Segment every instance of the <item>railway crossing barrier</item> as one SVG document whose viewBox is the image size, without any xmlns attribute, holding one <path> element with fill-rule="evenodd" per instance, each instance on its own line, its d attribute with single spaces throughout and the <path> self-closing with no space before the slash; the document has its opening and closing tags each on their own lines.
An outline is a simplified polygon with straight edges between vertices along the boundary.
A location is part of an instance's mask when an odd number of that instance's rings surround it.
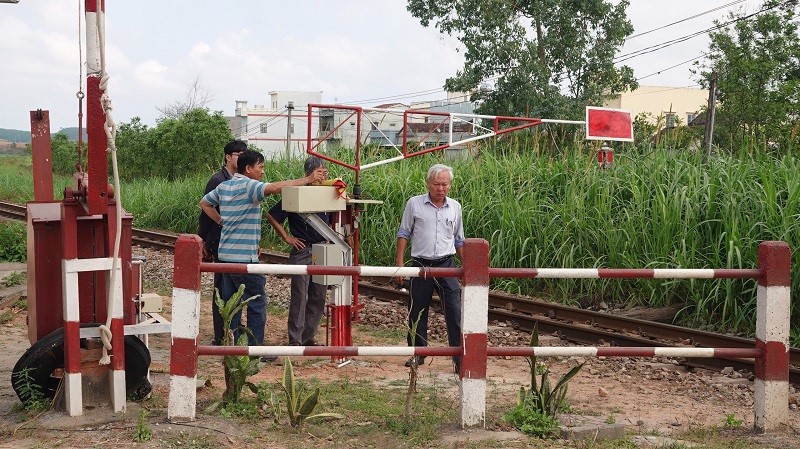
<svg viewBox="0 0 800 449">
<path fill-rule="evenodd" d="M 758 269 L 675 269 L 489 268 L 489 244 L 484 239 L 467 239 L 462 251 L 462 268 L 401 267 L 202 263 L 202 241 L 198 236 L 185 234 L 177 238 L 174 255 L 171 353 L 168 418 L 175 421 L 195 419 L 197 363 L 198 356 L 212 355 L 289 356 L 461 356 L 460 387 L 461 426 L 465 428 L 485 425 L 486 381 L 487 357 L 492 356 L 514 356 L 653 357 L 657 356 L 710 358 L 719 357 L 751 358 L 755 360 L 754 428 L 760 432 L 776 431 L 788 423 L 790 294 L 790 250 L 786 242 L 766 241 L 758 246 Z M 462 331 L 462 347 L 375 347 L 205 346 L 199 344 L 201 272 L 217 272 L 292 275 L 296 274 L 380 277 L 458 277 L 463 280 Z M 491 277 L 546 278 L 609 278 L 758 279 L 756 343 L 754 348 L 737 348 L 579 347 L 489 347 L 487 338 L 489 281 Z"/>
</svg>

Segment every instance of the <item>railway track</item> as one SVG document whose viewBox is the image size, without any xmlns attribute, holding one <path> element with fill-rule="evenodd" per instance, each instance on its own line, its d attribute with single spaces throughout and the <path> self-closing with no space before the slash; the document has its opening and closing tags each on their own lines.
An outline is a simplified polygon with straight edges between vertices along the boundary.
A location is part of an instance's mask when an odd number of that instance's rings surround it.
<svg viewBox="0 0 800 449">
<path fill-rule="evenodd" d="M 492 291 L 489 296 L 489 319 L 512 323 L 518 329 L 530 332 L 536 324 L 541 332 L 556 334 L 567 340 L 582 344 L 597 346 L 604 345 L 629 347 L 678 346 L 688 346 L 718 348 L 751 348 L 755 346 L 754 340 L 621 316 L 570 307 L 554 303 Z M 164 250 L 172 250 L 178 235 L 161 231 L 133 229 L 132 234 L 133 244 Z M 683 364 L 720 371 L 723 367 L 732 367 L 737 370 L 754 371 L 753 361 L 748 359 L 700 358 L 696 359 L 684 359 Z M 408 294 L 385 284 L 363 281 L 359 285 L 359 293 L 378 300 L 407 302 Z M 25 206 L 0 201 L 0 216 L 18 220 L 25 220 Z M 790 383 L 800 386 L 800 348 L 790 348 Z M 266 263 L 284 263 L 289 259 L 285 253 L 261 250 L 260 260 Z"/>
</svg>

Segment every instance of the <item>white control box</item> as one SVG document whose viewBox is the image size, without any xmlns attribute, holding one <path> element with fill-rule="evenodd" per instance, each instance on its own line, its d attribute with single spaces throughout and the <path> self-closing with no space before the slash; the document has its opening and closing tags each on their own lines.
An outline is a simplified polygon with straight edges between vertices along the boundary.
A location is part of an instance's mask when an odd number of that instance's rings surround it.
<svg viewBox="0 0 800 449">
<path fill-rule="evenodd" d="M 339 244 L 321 243 L 312 245 L 312 262 L 314 265 L 327 266 L 344 266 L 345 256 L 344 250 Z M 344 281 L 344 276 L 332 275 L 312 275 L 312 281 L 322 285 L 339 285 Z"/>
<path fill-rule="evenodd" d="M 337 188 L 332 186 L 296 186 L 282 188 L 282 206 L 284 211 L 298 213 L 310 213 L 340 211 L 345 210 L 346 206 L 346 200 L 340 196 Z"/>
</svg>

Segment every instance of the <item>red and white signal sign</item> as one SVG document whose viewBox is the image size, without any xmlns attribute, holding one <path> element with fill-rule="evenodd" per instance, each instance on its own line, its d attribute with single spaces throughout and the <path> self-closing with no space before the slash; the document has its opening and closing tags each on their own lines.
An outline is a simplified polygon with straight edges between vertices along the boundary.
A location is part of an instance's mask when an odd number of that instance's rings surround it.
<svg viewBox="0 0 800 449">
<path fill-rule="evenodd" d="M 620 141 L 633 142 L 633 123 L 630 111 L 618 109 L 595 107 L 586 107 L 586 128 L 587 132 L 586 137 L 587 140 L 597 140 Z"/>
</svg>

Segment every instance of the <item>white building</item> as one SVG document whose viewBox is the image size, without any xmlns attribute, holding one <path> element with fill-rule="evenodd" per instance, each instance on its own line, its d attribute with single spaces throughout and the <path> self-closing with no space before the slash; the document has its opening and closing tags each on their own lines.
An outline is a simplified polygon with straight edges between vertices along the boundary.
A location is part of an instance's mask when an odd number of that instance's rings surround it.
<svg viewBox="0 0 800 449">
<path fill-rule="evenodd" d="M 229 118 L 229 123 L 233 136 L 259 148 L 264 154 L 266 158 L 279 158 L 286 157 L 287 152 L 293 157 L 302 157 L 306 152 L 308 129 L 308 104 L 320 104 L 322 92 L 270 91 L 270 105 L 260 105 L 248 106 L 248 101 L 242 100 L 236 101 L 235 115 Z M 319 117 L 312 117 L 311 129 L 315 131 L 319 128 Z M 287 149 L 287 136 L 289 140 L 289 144 Z"/>
<path fill-rule="evenodd" d="M 248 101 L 242 100 L 236 101 L 235 115 L 228 118 L 233 136 L 259 148 L 267 158 L 285 158 L 288 154 L 292 157 L 302 157 L 307 151 L 309 133 L 312 137 L 312 146 L 321 139 L 325 141 L 317 147 L 321 151 L 355 147 L 357 139 L 364 145 L 372 143 L 382 146 L 401 146 L 404 118 L 402 111 L 412 109 L 426 111 L 472 113 L 475 107 L 466 93 L 448 94 L 448 100 L 413 102 L 411 106 L 401 103 L 390 103 L 374 106 L 362 112 L 360 126 L 354 109 L 328 108 L 313 107 L 309 128 L 308 104 L 321 104 L 321 92 L 270 91 L 270 105 L 248 105 Z M 433 145 L 445 139 L 439 131 L 425 129 L 419 130 L 409 128 L 409 139 L 426 139 L 426 144 Z M 442 116 L 412 113 L 407 117 L 410 124 L 442 123 Z M 289 142 L 287 151 L 287 135 Z"/>
</svg>

